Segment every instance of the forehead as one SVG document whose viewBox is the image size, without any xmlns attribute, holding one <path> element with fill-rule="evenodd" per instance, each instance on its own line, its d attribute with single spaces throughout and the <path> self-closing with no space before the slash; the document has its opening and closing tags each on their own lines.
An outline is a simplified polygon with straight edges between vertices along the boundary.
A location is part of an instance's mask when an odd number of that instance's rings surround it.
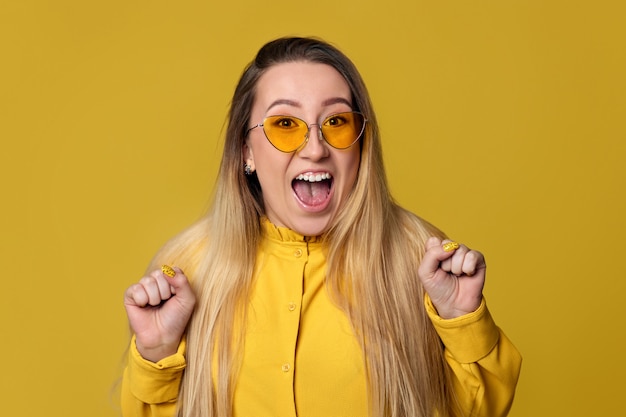
<svg viewBox="0 0 626 417">
<path fill-rule="evenodd" d="M 337 98 L 341 98 L 351 103 L 351 93 L 348 83 L 338 71 L 329 65 L 304 61 L 277 64 L 269 68 L 260 78 L 256 87 L 255 104 L 265 108 L 278 100 L 287 102 L 292 101 L 300 106 L 313 105 L 318 105 L 323 102 Z"/>
</svg>

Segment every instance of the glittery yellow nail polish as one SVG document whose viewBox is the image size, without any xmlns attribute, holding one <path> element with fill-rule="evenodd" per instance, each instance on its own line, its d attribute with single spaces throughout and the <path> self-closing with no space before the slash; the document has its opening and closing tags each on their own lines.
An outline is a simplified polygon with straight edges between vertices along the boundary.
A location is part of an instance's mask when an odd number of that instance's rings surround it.
<svg viewBox="0 0 626 417">
<path fill-rule="evenodd" d="M 161 269 L 164 274 L 171 278 L 175 276 L 176 275 L 176 271 L 171 267 L 168 265 L 162 265 Z"/>
<path fill-rule="evenodd" d="M 443 244 L 443 250 L 447 252 L 451 252 L 459 248 L 461 246 L 456 242 L 453 241 Z"/>
</svg>

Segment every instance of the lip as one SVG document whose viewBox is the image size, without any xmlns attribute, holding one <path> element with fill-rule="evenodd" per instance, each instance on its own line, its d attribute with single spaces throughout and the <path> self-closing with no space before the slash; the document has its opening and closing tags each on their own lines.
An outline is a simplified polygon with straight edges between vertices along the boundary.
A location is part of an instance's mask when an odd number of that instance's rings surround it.
<svg viewBox="0 0 626 417">
<path fill-rule="evenodd" d="M 306 176 L 315 175 L 330 174 L 331 184 L 328 195 L 323 204 L 313 206 L 305 203 L 300 200 L 296 194 L 292 186 L 292 195 L 296 202 L 305 212 L 312 213 L 319 213 L 325 211 L 328 207 L 333 199 L 335 187 L 334 186 L 334 178 L 333 174 L 329 171 L 325 170 L 306 170 L 308 171 L 303 171 L 294 176 L 291 182 L 291 184 L 301 175 L 308 175 Z"/>
</svg>

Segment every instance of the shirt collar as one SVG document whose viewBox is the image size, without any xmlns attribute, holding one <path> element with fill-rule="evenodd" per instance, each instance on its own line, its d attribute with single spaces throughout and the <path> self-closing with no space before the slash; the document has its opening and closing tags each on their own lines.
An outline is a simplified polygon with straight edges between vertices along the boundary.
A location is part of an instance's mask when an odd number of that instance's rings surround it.
<svg viewBox="0 0 626 417">
<path fill-rule="evenodd" d="M 267 217 L 264 216 L 260 218 L 261 229 L 263 236 L 273 240 L 276 240 L 284 242 L 295 242 L 306 243 L 304 242 L 312 243 L 321 241 L 320 237 L 313 236 L 313 237 L 304 236 L 286 227 L 275 226 Z"/>
</svg>

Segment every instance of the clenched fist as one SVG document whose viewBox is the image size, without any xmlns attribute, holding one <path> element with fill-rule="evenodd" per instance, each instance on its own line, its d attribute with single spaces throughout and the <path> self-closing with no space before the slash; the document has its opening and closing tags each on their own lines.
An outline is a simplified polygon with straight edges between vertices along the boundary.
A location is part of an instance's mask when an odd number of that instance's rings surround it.
<svg viewBox="0 0 626 417">
<path fill-rule="evenodd" d="M 137 348 L 142 357 L 150 361 L 155 362 L 176 353 L 186 327 L 196 303 L 196 298 L 186 276 L 179 268 L 171 268 L 164 266 L 162 270 L 156 270 L 144 277 L 137 283 L 129 287 L 125 293 L 124 302 L 131 329 L 136 336 L 136 342 Z M 164 273 L 169 273 L 174 276 L 169 276 Z"/>
<path fill-rule="evenodd" d="M 479 252 L 450 241 L 442 241 L 435 237 L 431 237 L 426 243 L 426 250 L 419 268 L 418 273 L 424 288 L 440 316 L 445 319 L 450 319 L 473 312 L 480 306 L 485 278 L 486 264 L 483 255 Z"/>
</svg>

